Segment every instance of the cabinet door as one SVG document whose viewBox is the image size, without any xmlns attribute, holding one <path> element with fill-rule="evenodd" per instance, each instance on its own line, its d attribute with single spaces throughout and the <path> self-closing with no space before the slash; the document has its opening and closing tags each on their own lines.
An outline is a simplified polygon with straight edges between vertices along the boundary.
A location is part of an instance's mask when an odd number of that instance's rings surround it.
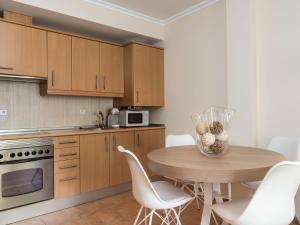
<svg viewBox="0 0 300 225">
<path fill-rule="evenodd" d="M 126 159 L 124 155 L 117 151 L 117 146 L 120 145 L 129 150 L 133 151 L 134 149 L 134 132 L 118 132 L 120 133 L 115 133 L 111 134 L 111 138 L 110 159 L 110 185 L 115 185 L 127 182 L 131 180 L 131 175 L 127 160 Z"/>
<path fill-rule="evenodd" d="M 155 130 L 150 130 L 136 131 L 135 134 L 135 151 L 145 170 L 149 176 L 153 176 L 154 174 L 148 167 L 148 163 L 147 154 L 153 150 L 165 147 L 165 130 L 163 129 L 159 129 Z"/>
<path fill-rule="evenodd" d="M 50 32 L 48 32 L 48 89 L 61 90 L 71 90 L 71 36 Z"/>
<path fill-rule="evenodd" d="M 124 84 L 123 61 L 123 47 L 105 43 L 100 43 L 100 68 L 101 84 L 100 88 L 101 92 L 114 93 L 124 93 Z"/>
<path fill-rule="evenodd" d="M 80 166 L 81 188 L 81 192 L 85 192 L 92 191 L 105 187 L 109 185 L 109 134 L 94 134 L 90 135 L 80 135 Z"/>
<path fill-rule="evenodd" d="M 134 91 L 134 105 L 139 106 L 164 106 L 164 56 L 163 50 L 151 47 L 139 45 L 134 45 L 133 51 Z"/>
<path fill-rule="evenodd" d="M 77 91 L 88 91 L 95 92 L 100 91 L 99 86 L 100 86 L 99 67 L 99 42 L 76 37 L 72 37 L 72 90 Z"/>
<path fill-rule="evenodd" d="M 46 32 L 41 30 L 20 25 L 0 21 L 0 28 L 1 32 L 0 39 L 0 73 L 19 75 L 42 77 L 47 77 L 47 41 Z"/>
</svg>

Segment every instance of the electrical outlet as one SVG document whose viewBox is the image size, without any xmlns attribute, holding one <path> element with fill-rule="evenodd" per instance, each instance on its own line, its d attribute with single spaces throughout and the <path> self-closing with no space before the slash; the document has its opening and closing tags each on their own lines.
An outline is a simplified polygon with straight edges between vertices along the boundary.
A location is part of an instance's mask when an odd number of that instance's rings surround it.
<svg viewBox="0 0 300 225">
<path fill-rule="evenodd" d="M 7 116 L 8 114 L 8 110 L 6 109 L 0 109 L 0 116 Z"/>
<path fill-rule="evenodd" d="M 86 110 L 84 109 L 80 109 L 79 114 L 81 115 L 85 115 L 86 114 Z"/>
</svg>

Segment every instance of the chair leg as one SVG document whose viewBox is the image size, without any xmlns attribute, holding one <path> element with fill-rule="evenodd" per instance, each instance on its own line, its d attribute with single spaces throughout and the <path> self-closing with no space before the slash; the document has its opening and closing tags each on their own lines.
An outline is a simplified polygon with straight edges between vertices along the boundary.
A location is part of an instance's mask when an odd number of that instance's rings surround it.
<svg viewBox="0 0 300 225">
<path fill-rule="evenodd" d="M 175 209 L 174 208 L 170 209 L 173 211 L 176 221 L 175 219 L 176 222 L 176 225 L 181 225 L 181 222 L 177 213 Z"/>
<path fill-rule="evenodd" d="M 135 220 L 134 225 L 137 225 L 138 224 L 138 220 L 139 220 L 141 214 L 144 207 L 142 206 L 141 206 Z"/>
<path fill-rule="evenodd" d="M 149 221 L 148 225 L 152 225 L 153 215 L 154 211 L 152 210 L 150 213 Z"/>
</svg>

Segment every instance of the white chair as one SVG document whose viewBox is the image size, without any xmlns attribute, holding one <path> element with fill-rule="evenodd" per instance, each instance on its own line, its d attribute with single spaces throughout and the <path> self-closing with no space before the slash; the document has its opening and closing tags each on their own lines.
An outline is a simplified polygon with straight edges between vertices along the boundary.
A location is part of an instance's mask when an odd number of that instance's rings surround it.
<svg viewBox="0 0 300 225">
<path fill-rule="evenodd" d="M 127 159 L 130 168 L 132 179 L 132 189 L 134 197 L 141 206 L 137 216 L 135 220 L 134 225 L 138 225 L 144 222 L 147 223 L 149 218 L 149 225 L 151 225 L 152 221 L 153 215 L 155 215 L 162 220 L 162 224 L 170 225 L 171 223 L 175 223 L 177 225 L 181 225 L 179 217 L 180 213 L 180 209 L 189 203 L 192 199 L 192 197 L 184 192 L 180 189 L 176 187 L 165 181 L 157 181 L 151 183 L 144 169 L 139 161 L 135 155 L 129 150 L 125 150 L 122 146 L 118 146 L 118 151 L 125 155 Z M 145 209 L 145 214 L 144 218 L 140 219 L 143 209 Z M 163 210 L 164 214 L 162 215 L 158 214 L 157 210 Z M 150 213 L 146 214 L 146 209 L 150 209 Z M 175 207 L 179 207 L 179 212 L 176 212 Z"/>
<path fill-rule="evenodd" d="M 182 189 L 187 189 L 192 195 L 194 200 L 196 200 L 197 206 L 199 208 L 200 208 L 199 201 L 203 201 L 199 196 L 203 195 L 203 189 L 201 185 L 201 184 L 194 182 L 179 180 L 173 178 L 167 177 L 169 179 L 174 181 L 176 186 L 178 182 L 181 182 L 182 184 Z M 189 134 L 183 134 L 179 135 L 168 135 L 166 139 L 166 147 L 175 147 L 179 146 L 196 145 L 196 143 L 193 137 Z M 200 191 L 199 192 L 199 187 L 202 190 Z M 192 188 L 188 187 L 191 186 L 192 186 Z"/>
<path fill-rule="evenodd" d="M 297 138 L 283 137 L 277 136 L 272 138 L 272 139 L 268 145 L 267 149 L 270 150 L 283 154 L 286 158 L 286 160 L 293 161 L 300 161 L 300 152 L 299 139 Z M 298 191 L 298 193 L 296 197 L 296 202 L 295 200 L 296 208 L 297 219 L 300 223 L 300 191 Z M 251 189 L 256 190 L 259 186 L 261 183 L 261 181 L 257 181 L 253 182 L 247 182 L 243 183 L 244 185 L 245 186 Z"/>
<path fill-rule="evenodd" d="M 252 199 L 247 199 L 217 204 L 213 205 L 213 210 L 225 221 L 233 225 L 288 225 L 293 221 L 295 214 L 295 204 L 294 200 L 300 183 L 300 162 L 294 162 L 286 161 L 277 164 L 269 171 L 253 196 Z"/>
</svg>

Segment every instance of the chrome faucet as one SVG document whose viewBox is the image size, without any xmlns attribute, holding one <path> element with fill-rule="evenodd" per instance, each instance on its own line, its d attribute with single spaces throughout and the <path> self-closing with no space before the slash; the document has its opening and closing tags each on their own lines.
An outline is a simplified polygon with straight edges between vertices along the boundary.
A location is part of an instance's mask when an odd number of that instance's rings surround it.
<svg viewBox="0 0 300 225">
<path fill-rule="evenodd" d="M 102 112 L 103 111 L 99 111 L 97 115 L 98 119 L 97 121 L 98 123 L 99 128 L 105 128 L 104 117 L 104 116 Z"/>
</svg>

